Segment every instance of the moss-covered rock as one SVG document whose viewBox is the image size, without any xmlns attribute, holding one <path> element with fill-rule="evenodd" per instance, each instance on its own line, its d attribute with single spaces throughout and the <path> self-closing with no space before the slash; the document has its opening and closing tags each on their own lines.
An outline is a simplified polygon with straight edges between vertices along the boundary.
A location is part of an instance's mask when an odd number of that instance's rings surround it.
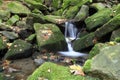
<svg viewBox="0 0 120 80">
<path fill-rule="evenodd" d="M 6 43 L 2 40 L 2 37 L 0 35 L 0 51 L 6 48 L 7 47 Z"/>
<path fill-rule="evenodd" d="M 120 29 L 116 29 L 118 30 L 114 30 L 112 33 L 110 40 L 113 41 L 118 40 L 116 39 L 120 38 Z"/>
<path fill-rule="evenodd" d="M 83 71 L 87 73 L 88 72 L 90 71 L 91 67 L 92 60 L 90 59 L 89 59 L 86 61 L 85 62 L 83 66 Z"/>
<path fill-rule="evenodd" d="M 91 34 L 85 35 L 85 36 L 81 38 L 76 40 L 76 42 L 75 40 L 73 44 L 73 48 L 75 51 L 79 51 L 88 47 L 92 46 L 96 43 L 95 40 L 95 34 L 93 33 L 89 33 Z"/>
<path fill-rule="evenodd" d="M 1 10 L 0 11 L 0 19 L 2 19 L 4 21 L 8 20 L 10 17 L 10 12 L 9 11 Z"/>
<path fill-rule="evenodd" d="M 52 24 L 42 24 L 36 23 L 35 22 L 34 27 L 36 34 L 38 46 L 42 49 L 45 49 L 49 51 L 57 51 L 66 50 L 67 45 L 65 40 L 64 36 L 60 30 L 56 25 Z"/>
<path fill-rule="evenodd" d="M 99 38 L 109 33 L 118 28 L 119 28 L 120 24 L 119 21 L 120 23 L 120 14 L 117 15 L 106 23 L 101 27 L 96 30 L 95 32 L 95 36 Z"/>
<path fill-rule="evenodd" d="M 107 8 L 103 9 L 99 11 L 93 15 L 85 19 L 86 26 L 87 30 L 90 30 L 95 29 L 100 26 L 101 26 L 111 19 L 112 18 L 111 15 L 111 9 Z"/>
<path fill-rule="evenodd" d="M 15 24 L 15 21 L 16 23 L 19 19 L 19 16 L 17 15 L 15 15 L 10 18 L 9 19 L 6 23 L 7 25 L 11 25 Z"/>
<path fill-rule="evenodd" d="M 1 34 L 3 35 L 7 38 L 13 40 L 17 38 L 18 38 L 18 34 L 14 32 L 4 31 L 0 31 Z"/>
<path fill-rule="evenodd" d="M 106 43 L 101 43 L 95 44 L 95 45 L 89 53 L 89 57 L 90 59 L 96 55 L 99 54 L 100 51 L 104 48 L 109 46 L 113 46 L 117 43 L 115 42 L 108 42 Z"/>
<path fill-rule="evenodd" d="M 28 14 L 32 12 L 28 9 L 28 8 L 18 1 L 10 1 L 12 2 L 8 3 L 8 8 L 7 8 L 11 13 L 20 14 Z"/>
<path fill-rule="evenodd" d="M 104 4 L 100 2 L 101 3 L 94 3 L 90 5 L 90 7 L 96 9 L 98 11 L 104 9 L 106 7 L 105 4 Z"/>
<path fill-rule="evenodd" d="M 120 80 L 120 75 L 119 77 L 120 71 L 119 72 L 120 63 L 119 65 L 120 61 L 120 46 L 118 43 L 117 45 L 111 46 L 106 47 L 100 50 L 99 54 L 92 58 L 91 67 L 90 71 L 89 72 L 90 75 L 96 76 L 101 78 L 101 80 Z"/>
<path fill-rule="evenodd" d="M 90 2 L 90 0 L 78 0 L 74 1 L 66 0 L 67 1 L 63 2 L 63 11 L 64 9 L 63 16 L 66 17 L 68 19 L 73 19 L 80 9 L 80 7 L 84 4 L 88 2 Z M 75 2 L 75 5 L 74 6 L 70 6 L 67 4 L 72 4 L 70 5 L 74 4 Z M 66 7 L 69 6 L 68 8 Z"/>
<path fill-rule="evenodd" d="M 32 45 L 31 44 L 26 42 L 22 40 L 15 40 L 12 44 L 7 52 L 4 57 L 4 59 L 16 59 L 28 57 L 32 54 Z"/>
<path fill-rule="evenodd" d="M 63 20 L 63 23 L 67 20 L 63 17 L 61 16 L 47 15 L 45 15 L 47 16 L 44 16 L 44 19 L 49 22 L 51 22 L 57 24 L 61 23 L 62 21 L 58 20 L 61 19 Z"/>
<path fill-rule="evenodd" d="M 89 12 L 89 7 L 86 5 L 82 5 L 81 8 L 74 18 L 75 21 L 78 21 L 83 20 L 88 16 Z"/>
<path fill-rule="evenodd" d="M 43 3 L 42 5 L 43 1 L 44 0 L 26 0 L 24 1 L 28 3 L 28 7 L 29 6 L 32 8 L 36 8 L 40 10 L 47 10 L 47 8 Z"/>
<path fill-rule="evenodd" d="M 86 76 L 86 77 L 74 75 L 73 76 L 70 72 L 70 68 L 58 65 L 53 63 L 47 62 L 45 62 L 45 63 L 35 70 L 32 75 L 31 75 L 26 79 L 29 80 L 36 80 L 41 79 L 56 80 L 98 80 L 98 79 Z"/>
</svg>

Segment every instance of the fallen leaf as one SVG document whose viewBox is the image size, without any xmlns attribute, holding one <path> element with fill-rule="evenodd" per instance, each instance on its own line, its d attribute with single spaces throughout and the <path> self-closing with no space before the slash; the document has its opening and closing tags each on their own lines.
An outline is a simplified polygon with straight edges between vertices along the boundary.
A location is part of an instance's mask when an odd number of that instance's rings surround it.
<svg viewBox="0 0 120 80">
<path fill-rule="evenodd" d="M 70 68 L 71 70 L 69 71 L 75 75 L 78 75 L 85 76 L 84 72 L 82 71 L 82 67 L 78 65 L 74 65 L 76 64 L 70 66 Z"/>
</svg>

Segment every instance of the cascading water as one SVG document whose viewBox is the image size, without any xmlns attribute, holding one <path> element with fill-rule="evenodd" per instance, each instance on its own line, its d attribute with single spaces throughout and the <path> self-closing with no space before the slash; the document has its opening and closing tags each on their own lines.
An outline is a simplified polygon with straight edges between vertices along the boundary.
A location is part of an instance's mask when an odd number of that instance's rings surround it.
<svg viewBox="0 0 120 80">
<path fill-rule="evenodd" d="M 72 57 L 80 57 L 88 55 L 83 53 L 77 52 L 75 52 L 72 47 L 72 41 L 76 39 L 77 37 L 76 38 L 77 34 L 77 30 L 78 31 L 76 27 L 73 23 L 69 22 L 66 22 L 65 25 L 65 37 L 68 47 L 68 51 L 61 51 L 57 52 L 65 56 Z"/>
</svg>

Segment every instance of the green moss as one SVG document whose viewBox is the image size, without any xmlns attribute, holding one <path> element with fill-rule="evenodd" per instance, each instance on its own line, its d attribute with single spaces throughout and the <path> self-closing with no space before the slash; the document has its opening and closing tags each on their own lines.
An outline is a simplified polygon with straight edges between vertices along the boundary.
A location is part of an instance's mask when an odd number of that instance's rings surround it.
<svg viewBox="0 0 120 80">
<path fill-rule="evenodd" d="M 118 28 L 119 28 L 120 22 L 120 14 L 117 15 L 110 20 L 101 27 L 96 30 L 95 32 L 95 36 L 99 38 L 109 33 Z"/>
<path fill-rule="evenodd" d="M 91 16 L 85 19 L 86 27 L 89 31 L 90 30 L 97 28 L 99 26 L 103 25 L 104 24 L 111 19 L 111 10 L 108 8 L 104 8 L 106 9 L 103 9 L 99 11 Z"/>
<path fill-rule="evenodd" d="M 118 37 L 116 38 L 115 39 L 116 42 L 120 42 L 120 37 Z"/>
<path fill-rule="evenodd" d="M 1 10 L 0 11 L 0 19 L 2 19 L 4 21 L 8 20 L 10 17 L 10 12 L 9 11 Z"/>
<path fill-rule="evenodd" d="M 85 63 L 83 67 L 83 71 L 88 72 L 89 72 L 91 68 L 91 64 L 92 60 L 90 59 L 88 59 Z"/>
<path fill-rule="evenodd" d="M 12 25 L 17 21 L 19 20 L 19 16 L 17 15 L 15 15 L 11 17 L 6 23 L 8 25 Z"/>
<path fill-rule="evenodd" d="M 4 57 L 4 59 L 15 59 L 29 57 L 32 53 L 32 45 L 22 40 L 15 40 L 12 44 L 7 52 Z"/>
<path fill-rule="evenodd" d="M 47 62 L 46 62 L 38 68 L 33 72 L 31 76 L 29 76 L 27 80 L 38 80 L 38 78 L 42 77 L 49 80 L 97 80 L 97 79 L 86 76 L 88 77 L 85 77 L 81 76 L 73 75 L 70 73 L 70 69 L 67 67 L 61 66 L 53 63 Z"/>
<path fill-rule="evenodd" d="M 43 24 L 35 23 L 34 26 L 34 28 L 36 32 L 36 34 L 38 45 L 40 48 L 45 49 L 52 51 L 66 50 L 66 46 L 67 46 L 64 36 L 57 26 L 53 24 Z"/>
<path fill-rule="evenodd" d="M 1 72 L 0 74 L 0 80 L 4 80 L 4 78 Z"/>
<path fill-rule="evenodd" d="M 31 12 L 28 8 L 18 1 L 11 1 L 8 5 L 8 10 L 13 13 L 20 14 L 27 14 Z"/>
</svg>

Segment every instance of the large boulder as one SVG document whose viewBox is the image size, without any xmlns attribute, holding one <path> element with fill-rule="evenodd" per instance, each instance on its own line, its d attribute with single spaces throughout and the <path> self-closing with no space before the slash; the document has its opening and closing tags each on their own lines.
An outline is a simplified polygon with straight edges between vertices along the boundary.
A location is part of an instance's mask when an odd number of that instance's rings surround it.
<svg viewBox="0 0 120 80">
<path fill-rule="evenodd" d="M 111 19 L 112 18 L 111 15 L 111 9 L 107 8 L 105 8 L 101 10 L 89 17 L 85 19 L 86 26 L 87 30 L 91 30 L 96 29 L 96 28 L 101 26 Z"/>
<path fill-rule="evenodd" d="M 120 23 L 120 14 L 117 15 L 110 20 L 101 27 L 96 30 L 95 32 L 95 36 L 98 38 L 100 38 L 105 35 L 113 31 L 118 28 L 119 28 L 120 24 L 119 21 Z"/>
<path fill-rule="evenodd" d="M 9 7 L 7 8 L 11 13 L 20 14 L 26 14 L 26 15 L 30 13 L 31 11 L 24 5 L 20 2 L 18 1 L 11 1 L 10 4 L 9 2 L 7 6 Z"/>
<path fill-rule="evenodd" d="M 35 22 L 34 27 L 36 34 L 37 41 L 38 45 L 41 49 L 45 49 L 49 51 L 59 51 L 66 50 L 67 45 L 65 40 L 64 36 L 60 30 L 56 25 L 52 24 L 44 24 L 36 23 Z"/>
<path fill-rule="evenodd" d="M 33 75 L 31 75 L 26 79 L 29 80 L 39 80 L 37 79 L 44 80 L 100 80 L 95 78 L 94 78 L 86 76 L 86 77 L 81 76 L 79 75 L 80 76 L 76 75 L 72 75 L 70 72 L 70 68 L 62 66 L 49 62 L 46 62 L 43 64 L 35 70 L 32 74 Z"/>
<path fill-rule="evenodd" d="M 117 44 L 117 45 L 105 47 L 100 50 L 99 53 L 100 54 L 98 54 L 90 60 L 86 62 L 84 66 L 84 70 L 87 71 L 85 72 L 90 74 L 90 75 L 99 77 L 101 80 L 120 80 L 120 75 L 119 77 L 120 71 L 119 72 L 120 68 L 120 63 L 119 65 L 120 61 L 120 44 Z"/>
<path fill-rule="evenodd" d="M 26 42 L 22 40 L 15 40 L 10 47 L 6 54 L 5 53 L 4 59 L 16 59 L 29 57 L 32 53 L 32 45 L 31 44 Z"/>
</svg>

